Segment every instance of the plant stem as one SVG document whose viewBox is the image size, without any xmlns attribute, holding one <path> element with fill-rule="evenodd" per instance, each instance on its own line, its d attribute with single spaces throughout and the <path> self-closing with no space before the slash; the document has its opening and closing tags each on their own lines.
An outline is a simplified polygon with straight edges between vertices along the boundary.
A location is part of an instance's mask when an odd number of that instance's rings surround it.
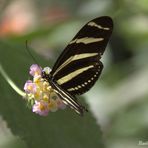
<svg viewBox="0 0 148 148">
<path fill-rule="evenodd" d="M 11 79 L 7 74 L 3 68 L 1 64 L 0 65 L 0 72 L 4 78 L 7 82 L 13 89 L 14 90 L 20 95 L 23 97 L 27 96 L 26 95 L 21 89 L 20 90 L 18 86 L 17 88 L 17 86 Z"/>
</svg>

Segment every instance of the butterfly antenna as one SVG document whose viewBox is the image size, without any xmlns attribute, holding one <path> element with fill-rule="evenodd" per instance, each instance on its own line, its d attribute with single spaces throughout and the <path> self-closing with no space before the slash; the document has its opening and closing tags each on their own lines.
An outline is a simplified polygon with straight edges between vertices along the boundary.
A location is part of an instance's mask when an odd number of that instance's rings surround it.
<svg viewBox="0 0 148 148">
<path fill-rule="evenodd" d="M 34 62 L 38 65 L 39 65 L 37 61 L 31 52 L 30 47 L 28 45 L 28 40 L 26 40 L 26 49 L 29 54 L 32 58 Z"/>
</svg>

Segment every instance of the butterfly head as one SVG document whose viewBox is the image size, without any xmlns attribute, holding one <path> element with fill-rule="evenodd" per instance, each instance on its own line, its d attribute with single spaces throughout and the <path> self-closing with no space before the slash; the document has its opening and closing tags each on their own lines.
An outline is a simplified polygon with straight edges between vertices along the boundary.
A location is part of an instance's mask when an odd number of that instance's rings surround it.
<svg viewBox="0 0 148 148">
<path fill-rule="evenodd" d="M 47 80 L 51 79 L 51 73 L 50 75 L 51 69 L 49 67 L 45 67 L 42 71 L 42 72 L 41 74 L 42 78 Z"/>
</svg>

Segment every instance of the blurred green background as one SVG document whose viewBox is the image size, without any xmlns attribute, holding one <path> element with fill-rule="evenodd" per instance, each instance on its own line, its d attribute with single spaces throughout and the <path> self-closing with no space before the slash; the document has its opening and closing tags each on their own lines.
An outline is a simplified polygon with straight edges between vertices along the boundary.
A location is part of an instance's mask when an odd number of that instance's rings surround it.
<svg viewBox="0 0 148 148">
<path fill-rule="evenodd" d="M 142 0 L 77 0 L 73 1 L 67 0 L 12 0 L 1 0 L 0 3 L 0 82 L 0 148 L 30 148 L 47 147 L 56 148 L 60 147 L 67 148 L 71 147 L 78 148 L 96 147 L 105 148 L 131 148 L 148 147 L 148 49 L 148 0 Z M 104 69 L 100 79 L 92 89 L 79 100 L 88 106 L 89 112 L 84 117 L 80 117 L 69 109 L 52 113 L 47 117 L 40 117 L 32 113 L 25 105 L 25 101 L 10 86 L 2 75 L 3 70 L 19 88 L 23 90 L 23 86 L 28 77 L 28 72 L 30 65 L 34 63 L 33 59 L 26 50 L 25 41 L 27 41 L 33 55 L 42 67 L 47 66 L 51 67 L 63 49 L 84 24 L 95 17 L 103 16 L 106 15 L 112 17 L 114 24 L 114 30 L 112 36 L 102 60 L 104 64 Z"/>
</svg>

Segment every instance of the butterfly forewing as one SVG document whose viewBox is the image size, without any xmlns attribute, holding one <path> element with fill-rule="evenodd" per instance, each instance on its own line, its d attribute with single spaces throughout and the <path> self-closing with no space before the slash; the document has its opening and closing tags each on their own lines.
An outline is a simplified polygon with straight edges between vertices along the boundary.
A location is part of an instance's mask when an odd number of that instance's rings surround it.
<svg viewBox="0 0 148 148">
<path fill-rule="evenodd" d="M 77 34 L 68 45 L 62 53 L 55 64 L 51 73 L 52 77 L 53 75 L 53 80 L 58 83 L 61 87 L 63 89 L 73 95 L 76 95 L 84 93 L 90 89 L 94 84 L 100 75 L 103 68 L 103 65 L 100 60 L 103 53 L 107 44 L 113 28 L 113 23 L 111 18 L 106 16 L 98 18 L 97 18 L 87 23 Z"/>
</svg>

